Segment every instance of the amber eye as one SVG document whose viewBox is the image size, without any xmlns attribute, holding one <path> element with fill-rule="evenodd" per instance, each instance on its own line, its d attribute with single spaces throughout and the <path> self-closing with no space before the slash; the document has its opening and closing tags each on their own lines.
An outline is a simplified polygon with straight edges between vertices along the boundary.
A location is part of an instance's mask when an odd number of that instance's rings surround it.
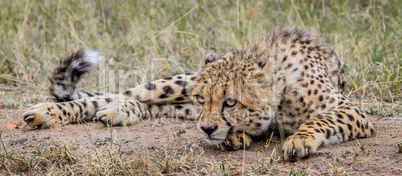
<svg viewBox="0 0 402 176">
<path fill-rule="evenodd" d="M 202 105 L 204 104 L 205 100 L 202 96 L 198 95 L 195 95 L 195 98 L 198 103 Z"/>
<path fill-rule="evenodd" d="M 237 100 L 236 100 L 232 98 L 227 98 L 229 99 L 225 100 L 224 105 L 227 107 L 233 107 L 237 104 Z"/>
</svg>

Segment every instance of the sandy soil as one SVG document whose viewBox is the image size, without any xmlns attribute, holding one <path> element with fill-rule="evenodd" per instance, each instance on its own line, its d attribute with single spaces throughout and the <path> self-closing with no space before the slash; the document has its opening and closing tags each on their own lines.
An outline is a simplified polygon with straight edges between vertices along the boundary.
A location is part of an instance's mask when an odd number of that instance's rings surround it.
<svg viewBox="0 0 402 176">
<path fill-rule="evenodd" d="M 307 159 L 294 162 L 283 162 L 279 153 L 274 154 L 275 163 L 271 170 L 273 174 L 288 175 L 291 170 L 308 172 L 313 175 L 328 175 L 334 169 L 343 169 L 347 175 L 402 175 L 402 154 L 398 152 L 397 143 L 402 140 L 402 117 L 387 117 L 369 116 L 376 129 L 376 136 L 372 138 L 355 140 L 333 145 L 321 147 L 318 153 L 311 156 Z M 171 119 L 145 121 L 130 127 L 113 127 L 113 131 L 123 146 L 123 150 L 128 152 L 134 149 L 141 149 L 148 148 L 150 155 L 159 155 L 166 150 L 170 154 L 182 151 L 186 148 L 190 147 L 197 151 L 203 148 L 204 152 L 203 157 L 217 162 L 221 162 L 231 160 L 231 163 L 239 163 L 240 167 L 227 167 L 226 170 L 243 168 L 249 169 L 258 163 L 257 160 L 256 151 L 265 151 L 270 156 L 273 150 L 280 151 L 281 143 L 276 137 L 267 149 L 264 141 L 255 142 L 251 147 L 245 150 L 235 151 L 228 151 L 223 153 L 214 146 L 208 145 L 202 138 L 197 136 L 197 132 L 195 128 L 195 121 L 186 121 Z M 21 114 L 24 109 L 12 110 L 4 109 L 0 109 L 0 128 L 3 132 L 2 139 L 7 148 L 11 148 L 26 145 L 27 142 L 33 142 L 47 140 L 61 141 L 66 138 L 77 142 L 73 150 L 84 153 L 90 150 L 91 143 L 88 136 L 88 133 L 96 145 L 104 145 L 111 137 L 111 130 L 96 122 L 84 124 L 88 132 L 86 133 L 83 125 L 79 124 L 74 124 L 63 127 L 59 129 L 46 129 L 42 130 L 32 129 L 25 127 L 21 129 L 9 129 L 5 128 L 5 124 L 9 122 L 16 124 L 23 124 Z M 177 134 L 179 129 L 187 132 L 179 136 Z M 338 157 L 339 163 L 334 159 Z M 245 162 L 243 167 L 243 157 Z"/>
</svg>

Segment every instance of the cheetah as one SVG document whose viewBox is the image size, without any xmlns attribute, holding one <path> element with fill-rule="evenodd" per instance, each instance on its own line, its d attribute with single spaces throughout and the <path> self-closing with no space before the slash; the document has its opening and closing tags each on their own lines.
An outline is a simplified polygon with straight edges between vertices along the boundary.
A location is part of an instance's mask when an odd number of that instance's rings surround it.
<svg viewBox="0 0 402 176">
<path fill-rule="evenodd" d="M 251 145 L 253 137 L 265 134 L 269 131 L 274 131 L 285 139 L 282 148 L 284 160 L 293 160 L 299 158 L 305 158 L 316 152 L 319 146 L 360 138 L 370 137 L 374 135 L 374 131 L 365 114 L 346 99 L 342 94 L 345 82 L 344 71 L 334 51 L 318 38 L 306 30 L 292 26 L 279 26 L 267 36 L 257 40 L 251 40 L 241 47 L 221 55 L 214 53 L 205 54 L 202 58 L 198 69 L 192 73 L 182 74 L 139 85 L 117 94 L 96 94 L 76 91 L 76 85 L 82 76 L 96 66 L 99 56 L 97 52 L 89 50 L 81 50 L 71 55 L 57 68 L 49 78 L 51 82 L 50 92 L 57 102 L 34 105 L 21 115 L 31 128 L 50 128 L 69 124 L 94 120 L 101 121 L 104 125 L 127 126 L 137 123 L 144 119 L 169 118 L 195 119 L 197 131 L 207 142 L 224 150 L 235 150 L 246 148 Z"/>
</svg>

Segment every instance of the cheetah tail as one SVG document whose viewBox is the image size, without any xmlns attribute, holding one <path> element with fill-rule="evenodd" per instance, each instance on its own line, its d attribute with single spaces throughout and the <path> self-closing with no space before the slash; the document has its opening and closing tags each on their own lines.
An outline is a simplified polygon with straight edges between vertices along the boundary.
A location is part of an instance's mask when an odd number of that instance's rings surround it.
<svg viewBox="0 0 402 176">
<path fill-rule="evenodd" d="M 55 101 L 59 102 L 70 101 L 78 99 L 85 97 L 95 96 L 95 93 L 93 96 L 91 93 L 77 92 L 76 85 L 84 74 L 89 72 L 98 64 L 100 59 L 98 51 L 94 51 L 87 49 L 81 49 L 67 58 L 61 62 L 59 67 L 55 68 L 53 72 L 49 77 L 50 83 L 51 81 L 50 94 L 55 97 Z"/>
</svg>

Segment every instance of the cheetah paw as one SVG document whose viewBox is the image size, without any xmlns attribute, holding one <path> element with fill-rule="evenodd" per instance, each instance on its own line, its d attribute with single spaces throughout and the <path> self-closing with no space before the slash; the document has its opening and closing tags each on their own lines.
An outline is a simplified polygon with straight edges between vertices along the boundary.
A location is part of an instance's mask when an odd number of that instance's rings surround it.
<svg viewBox="0 0 402 176">
<path fill-rule="evenodd" d="M 228 137 L 225 141 L 217 146 L 219 148 L 223 151 L 230 150 L 237 150 L 249 147 L 251 144 L 252 140 L 250 136 L 245 133 L 241 132 L 234 132 L 233 134 Z"/>
<path fill-rule="evenodd" d="M 286 160 L 293 160 L 297 158 L 306 158 L 311 154 L 316 152 L 319 145 L 318 145 L 316 140 L 314 140 L 311 138 L 302 137 L 292 135 L 294 136 L 289 136 L 288 138 L 283 145 L 282 150 L 283 148 L 284 158 Z"/>
</svg>

